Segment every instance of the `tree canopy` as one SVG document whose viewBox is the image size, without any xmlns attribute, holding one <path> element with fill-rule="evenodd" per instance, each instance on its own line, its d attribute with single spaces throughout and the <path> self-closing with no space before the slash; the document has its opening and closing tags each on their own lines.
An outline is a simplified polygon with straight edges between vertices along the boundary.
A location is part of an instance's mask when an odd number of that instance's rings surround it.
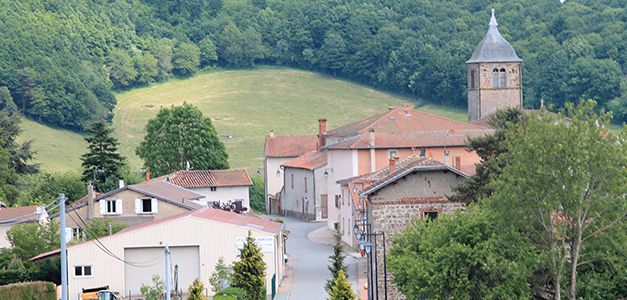
<svg viewBox="0 0 627 300">
<path fill-rule="evenodd" d="M 85 137 L 85 140 L 88 144 L 88 152 L 82 155 L 81 159 L 83 168 L 82 179 L 85 182 L 92 182 L 99 192 L 107 192 L 112 189 L 107 183 L 116 181 L 123 176 L 121 170 L 125 163 L 125 159 L 118 151 L 118 140 L 112 136 L 113 130 L 103 121 L 97 121 L 91 125 L 88 130 L 89 136 Z"/>
<path fill-rule="evenodd" d="M 186 168 L 188 163 L 193 169 L 227 169 L 229 165 L 227 160 L 228 156 L 224 146 L 211 122 L 210 118 L 203 116 L 199 109 L 189 104 L 185 104 L 181 106 L 161 109 L 155 118 L 149 120 L 146 126 L 146 135 L 136 151 L 137 155 L 143 159 L 146 167 L 149 167 L 152 172 L 158 176 Z"/>
<path fill-rule="evenodd" d="M 501 2 L 406 0 L 393 1 L 305 0 L 245 1 L 132 1 L 24 0 L 5 7 L 0 13 L 4 25 L 0 37 L 13 42 L 0 48 L 0 86 L 6 86 L 17 108 L 24 114 L 48 124 L 83 130 L 94 120 L 110 118 L 115 101 L 112 91 L 167 79 L 173 75 L 187 76 L 197 71 L 200 65 L 210 65 L 246 67 L 259 63 L 281 64 L 325 72 L 385 89 L 430 100 L 437 103 L 466 106 L 466 72 L 464 63 L 486 32 L 490 8 L 496 8 L 500 31 L 513 45 L 524 62 L 523 91 L 526 106 L 538 107 L 541 99 L 560 108 L 566 102 L 586 98 L 597 99 L 600 108 L 610 108 L 618 121 L 626 121 L 625 71 L 627 64 L 627 34 L 624 17 L 625 7 L 621 1 L 574 1 L 530 0 Z"/>
</svg>

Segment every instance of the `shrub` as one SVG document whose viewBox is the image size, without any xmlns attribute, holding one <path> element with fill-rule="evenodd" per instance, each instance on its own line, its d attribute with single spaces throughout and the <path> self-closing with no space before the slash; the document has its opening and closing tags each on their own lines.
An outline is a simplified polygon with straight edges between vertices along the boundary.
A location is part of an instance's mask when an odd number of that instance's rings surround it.
<svg viewBox="0 0 627 300">
<path fill-rule="evenodd" d="M 10 299 L 33 300 L 55 300 L 56 296 L 56 288 L 55 284 L 51 282 L 38 281 L 36 282 L 27 282 L 11 284 L 3 286 L 0 286 L 0 299 Z"/>
<path fill-rule="evenodd" d="M 32 273 L 25 269 L 10 269 L 6 270 L 0 270 L 0 285 L 5 285 L 10 284 L 27 281 L 31 279 L 31 274 Z M 0 297 L 0 299 L 7 299 L 5 298 L 4 298 Z"/>
<path fill-rule="evenodd" d="M 165 291 L 165 284 L 163 280 L 157 275 L 153 275 L 152 279 L 153 283 L 153 285 L 146 285 L 142 284 L 141 288 L 140 286 L 140 291 L 144 297 L 148 300 L 159 300 L 161 296 Z"/>
<path fill-rule="evenodd" d="M 208 300 L 208 297 L 203 294 L 204 290 L 204 286 L 202 282 L 198 279 L 195 279 L 190 286 L 188 290 L 188 295 L 187 300 Z"/>
</svg>

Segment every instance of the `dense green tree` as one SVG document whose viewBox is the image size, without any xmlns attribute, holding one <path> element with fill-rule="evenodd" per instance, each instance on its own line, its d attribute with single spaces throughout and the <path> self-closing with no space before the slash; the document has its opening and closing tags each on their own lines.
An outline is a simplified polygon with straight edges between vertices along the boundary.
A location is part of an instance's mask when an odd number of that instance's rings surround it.
<svg viewBox="0 0 627 300">
<path fill-rule="evenodd" d="M 30 205 L 37 203 L 48 203 L 56 198 L 60 193 L 64 193 L 68 199 L 68 203 L 75 201 L 86 194 L 86 189 L 85 183 L 81 179 L 80 175 L 72 173 L 58 174 L 39 173 L 27 176 L 22 176 L 18 182 L 18 186 L 23 187 L 21 196 L 18 204 L 23 206 Z"/>
<path fill-rule="evenodd" d="M 109 54 L 107 58 L 107 64 L 109 75 L 110 80 L 113 82 L 114 86 L 121 88 L 129 86 L 135 79 L 137 75 L 137 70 L 136 72 L 135 66 L 131 57 L 126 51 L 119 49 L 113 49 Z"/>
<path fill-rule="evenodd" d="M 450 196 L 451 201 L 458 201 L 466 203 L 475 202 L 493 195 L 494 189 L 490 184 L 501 172 L 507 161 L 502 159 L 501 155 L 507 152 L 507 148 L 504 142 L 507 134 L 515 129 L 516 126 L 524 122 L 529 117 L 519 109 L 508 109 L 499 111 L 488 119 L 489 126 L 494 129 L 494 133 L 489 135 L 469 138 L 467 148 L 474 151 L 481 159 L 481 163 L 476 166 L 476 174 L 464 181 L 454 188 L 455 194 Z"/>
<path fill-rule="evenodd" d="M 26 174 L 30 174 L 38 172 L 38 165 L 30 164 L 33 154 L 31 150 L 31 142 L 29 141 L 19 144 L 16 140 L 21 130 L 19 126 L 19 119 L 17 114 L 10 116 L 4 111 L 0 111 L 0 201 L 2 201 L 7 205 L 11 206 L 17 203 L 19 196 L 18 180 L 20 175 Z"/>
<path fill-rule="evenodd" d="M 197 71 L 200 64 L 200 56 L 201 54 L 199 48 L 195 44 L 191 43 L 181 43 L 174 48 L 173 57 L 173 69 L 176 74 L 184 76 L 188 76 L 193 74 Z"/>
<path fill-rule="evenodd" d="M 39 254 L 58 248 L 60 241 L 58 224 L 51 222 L 49 224 L 29 223 L 23 223 L 12 226 L 10 230 L 7 233 L 7 240 L 12 244 L 12 252 L 24 262 Z"/>
<path fill-rule="evenodd" d="M 194 169 L 224 169 L 228 168 L 227 154 L 225 148 L 212 124 L 210 118 L 203 116 L 199 109 L 189 104 L 184 104 L 181 106 L 161 109 L 155 118 L 149 120 L 146 126 L 146 135 L 136 151 L 137 155 L 143 159 L 145 166 L 149 167 L 155 175 L 162 175 L 185 168 L 187 163 Z"/>
<path fill-rule="evenodd" d="M 329 263 L 328 269 L 331 274 L 331 278 L 326 281 L 325 286 L 325 290 L 330 293 L 340 273 L 346 274 L 347 270 L 347 267 L 344 263 L 345 255 L 344 257 L 343 249 L 340 232 L 337 229 L 334 236 L 335 238 L 335 244 L 333 250 L 333 254 L 329 256 Z"/>
<path fill-rule="evenodd" d="M 209 278 L 209 282 L 214 293 L 217 293 L 224 288 L 229 286 L 230 282 L 231 274 L 229 266 L 226 265 L 223 257 L 220 257 L 217 262 L 213 272 Z"/>
<path fill-rule="evenodd" d="M 159 72 L 158 67 L 158 60 L 150 53 L 146 53 L 135 56 L 134 59 L 135 68 L 137 72 L 136 82 L 140 84 L 146 84 L 151 83 L 155 81 L 157 77 Z"/>
<path fill-rule="evenodd" d="M 250 178 L 253 180 L 253 185 L 250 189 L 250 205 L 252 209 L 258 212 L 266 212 L 265 201 L 264 185 L 263 178 L 259 176 L 254 176 Z"/>
<path fill-rule="evenodd" d="M 503 230 L 494 225 L 494 217 L 487 212 L 481 211 L 477 205 L 471 205 L 465 212 L 450 216 L 443 216 L 434 222 L 424 222 L 417 219 L 408 226 L 403 233 L 395 238 L 388 257 L 388 266 L 393 275 L 393 281 L 407 298 L 414 299 L 426 298 L 431 299 L 519 299 L 532 297 L 528 281 L 535 268 L 535 256 L 532 248 L 514 229 Z"/>
<path fill-rule="evenodd" d="M 114 219 L 106 218 L 97 218 L 92 220 L 91 220 L 85 228 L 86 234 L 86 239 L 90 240 L 116 233 L 129 226 Z"/>
<path fill-rule="evenodd" d="M 565 112 L 559 116 L 547 113 L 540 113 L 507 135 L 506 143 L 508 151 L 505 157 L 508 161 L 501 174 L 493 184 L 495 191 L 491 204 L 493 209 L 498 215 L 496 222 L 503 228 L 512 226 L 525 238 L 531 241 L 536 249 L 542 253 L 552 282 L 552 290 L 557 300 L 563 292 L 570 299 L 577 299 L 579 266 L 591 258 L 602 259 L 602 255 L 594 252 L 594 244 L 605 246 L 612 240 L 614 235 L 622 233 L 627 215 L 627 204 L 624 200 L 624 193 L 627 188 L 627 146 L 624 142 L 627 135 L 626 128 L 616 134 L 607 130 L 610 115 L 594 113 L 595 101 L 587 101 L 576 107 L 569 103 Z"/>
<path fill-rule="evenodd" d="M 84 182 L 92 182 L 98 191 L 103 192 L 107 192 L 108 190 L 106 182 L 113 179 L 116 180 L 122 177 L 121 169 L 125 163 L 125 159 L 118 151 L 118 140 L 112 136 L 113 130 L 103 121 L 96 121 L 88 130 L 89 136 L 85 137 L 85 140 L 88 144 L 88 152 L 81 156 L 83 172 L 82 173 L 82 178 Z"/>
<path fill-rule="evenodd" d="M 256 244 L 251 231 L 249 231 L 245 242 L 238 256 L 239 260 L 234 262 L 233 265 L 232 286 L 246 291 L 246 300 L 260 300 L 265 299 L 266 295 L 265 278 L 265 267 L 266 267 L 261 250 Z"/>
<path fill-rule="evenodd" d="M 226 61 L 226 63 L 236 66 L 252 66 L 255 60 L 263 57 L 263 52 L 260 34 L 255 29 L 251 28 L 241 31 L 237 25 L 233 23 L 230 23 L 225 26 L 221 35 L 220 43 L 219 56 Z"/>
<path fill-rule="evenodd" d="M 330 300 L 354 300 L 356 297 L 353 291 L 352 292 L 352 287 L 348 281 L 344 271 L 340 270 L 337 277 L 333 283 L 332 287 L 328 293 L 329 297 L 327 298 Z"/>
<path fill-rule="evenodd" d="M 216 63 L 218 60 L 218 56 L 216 47 L 214 43 L 211 38 L 212 37 L 207 36 L 200 41 L 198 45 L 200 51 L 201 65 L 208 65 Z"/>
<path fill-rule="evenodd" d="M 325 37 L 324 42 L 322 46 L 319 51 L 318 62 L 322 64 L 324 68 L 329 70 L 336 75 L 343 68 L 344 62 L 346 58 L 346 45 L 342 37 L 336 32 L 328 32 Z"/>
<path fill-rule="evenodd" d="M 17 111 L 17 107 L 13 100 L 13 99 L 8 88 L 6 87 L 0 87 L 0 111 L 4 111 L 5 112 L 10 116 L 16 113 Z"/>
</svg>

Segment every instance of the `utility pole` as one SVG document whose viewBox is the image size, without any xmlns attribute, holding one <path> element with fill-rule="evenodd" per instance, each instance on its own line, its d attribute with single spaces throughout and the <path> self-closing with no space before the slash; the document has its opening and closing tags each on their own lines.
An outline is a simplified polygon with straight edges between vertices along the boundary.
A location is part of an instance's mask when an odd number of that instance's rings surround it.
<svg viewBox="0 0 627 300">
<path fill-rule="evenodd" d="M 170 289 L 171 291 L 170 283 L 171 281 L 170 276 L 171 278 L 170 269 L 170 251 L 168 246 L 166 243 L 165 248 L 165 291 L 166 295 L 165 296 L 165 300 L 170 300 Z"/>
<path fill-rule="evenodd" d="M 60 194 L 58 198 L 59 202 L 60 210 L 60 241 L 61 271 L 61 279 L 62 287 L 61 296 L 61 300 L 68 300 L 68 289 L 67 258 L 66 237 L 66 233 L 65 204 L 67 199 L 64 194 Z"/>
</svg>

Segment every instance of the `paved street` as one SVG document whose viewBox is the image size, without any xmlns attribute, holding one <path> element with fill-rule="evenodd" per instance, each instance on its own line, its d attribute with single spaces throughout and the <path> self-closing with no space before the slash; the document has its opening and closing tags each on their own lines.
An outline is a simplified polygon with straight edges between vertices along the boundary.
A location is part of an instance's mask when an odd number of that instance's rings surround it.
<svg viewBox="0 0 627 300">
<path fill-rule="evenodd" d="M 307 235 L 311 232 L 327 225 L 321 221 L 312 223 L 293 218 L 284 217 L 280 217 L 285 223 L 286 227 L 290 232 L 287 242 L 287 250 L 289 257 L 287 277 L 284 280 L 283 287 L 279 289 L 280 294 L 276 299 L 305 300 L 322 300 L 327 298 L 324 285 L 330 274 L 327 268 L 328 264 L 328 257 L 332 252 L 332 246 L 324 244 L 316 243 L 310 240 Z M 355 290 L 357 286 L 357 269 L 356 260 L 349 256 L 344 260 L 348 267 L 349 278 Z"/>
</svg>

